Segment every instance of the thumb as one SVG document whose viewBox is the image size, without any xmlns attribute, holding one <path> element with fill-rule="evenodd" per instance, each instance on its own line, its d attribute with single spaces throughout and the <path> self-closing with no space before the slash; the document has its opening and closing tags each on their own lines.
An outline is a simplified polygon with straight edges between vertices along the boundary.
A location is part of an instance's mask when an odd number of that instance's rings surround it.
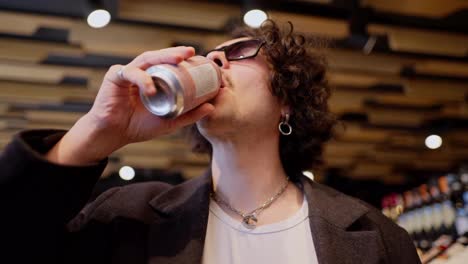
<svg viewBox="0 0 468 264">
<path fill-rule="evenodd" d="M 208 103 L 204 103 L 196 108 L 182 115 L 175 120 L 177 128 L 178 127 L 183 127 L 196 122 L 212 112 L 215 108 L 212 104 Z"/>
</svg>

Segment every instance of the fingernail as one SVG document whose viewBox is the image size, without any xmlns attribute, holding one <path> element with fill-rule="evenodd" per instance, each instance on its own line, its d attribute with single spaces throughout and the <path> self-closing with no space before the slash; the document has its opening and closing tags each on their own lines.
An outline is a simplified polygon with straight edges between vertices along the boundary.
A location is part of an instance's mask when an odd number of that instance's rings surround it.
<svg viewBox="0 0 468 264">
<path fill-rule="evenodd" d="M 155 94 L 156 92 L 155 87 L 148 87 L 146 92 L 148 96 L 151 96 Z"/>
</svg>

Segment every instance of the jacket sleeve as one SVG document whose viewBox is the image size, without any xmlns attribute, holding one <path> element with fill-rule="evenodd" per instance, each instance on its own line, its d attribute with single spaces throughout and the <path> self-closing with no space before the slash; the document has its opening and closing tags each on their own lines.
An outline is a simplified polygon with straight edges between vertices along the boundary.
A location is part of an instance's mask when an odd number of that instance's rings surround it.
<svg viewBox="0 0 468 264">
<path fill-rule="evenodd" d="M 44 260 L 48 263 L 58 263 L 64 257 L 65 247 L 72 244 L 70 235 L 66 230 L 66 225 L 86 204 L 91 194 L 93 188 L 107 164 L 107 159 L 91 166 L 67 166 L 55 164 L 46 160 L 43 155 L 61 139 L 66 131 L 50 130 L 32 130 L 21 132 L 15 136 L 0 155 L 0 244 L 5 245 L 2 249 L 1 258 L 11 259 L 15 263 L 22 263 L 29 259 Z M 91 237 L 102 239 L 98 232 L 106 233 L 105 229 L 90 225 L 86 232 L 80 235 L 80 239 L 87 231 Z"/>
</svg>

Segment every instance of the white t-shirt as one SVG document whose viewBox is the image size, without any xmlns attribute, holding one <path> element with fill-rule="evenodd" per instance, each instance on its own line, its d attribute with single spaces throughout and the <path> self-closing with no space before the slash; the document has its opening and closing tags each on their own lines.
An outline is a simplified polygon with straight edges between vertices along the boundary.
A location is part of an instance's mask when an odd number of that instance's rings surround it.
<svg viewBox="0 0 468 264">
<path fill-rule="evenodd" d="M 210 202 L 210 209 L 206 236 L 202 262 L 204 264 L 257 264 L 261 263 L 278 264 L 290 263 L 299 264 L 314 264 L 318 263 L 309 223 L 308 210 L 308 203 L 304 196 L 302 207 L 292 216 L 280 222 L 259 226 L 251 230 L 243 226 L 242 223 L 234 219 L 222 210 L 218 204 L 212 200 Z"/>
</svg>

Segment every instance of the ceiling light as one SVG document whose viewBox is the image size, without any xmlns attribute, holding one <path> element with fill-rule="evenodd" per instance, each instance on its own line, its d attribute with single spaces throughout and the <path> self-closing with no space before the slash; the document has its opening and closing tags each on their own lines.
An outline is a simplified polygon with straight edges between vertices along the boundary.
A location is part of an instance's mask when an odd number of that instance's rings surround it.
<svg viewBox="0 0 468 264">
<path fill-rule="evenodd" d="M 253 28 L 257 28 L 260 27 L 263 22 L 267 19 L 267 14 L 263 11 L 258 9 L 254 9 L 245 13 L 243 20 L 244 20 L 244 23 Z"/>
<path fill-rule="evenodd" d="M 123 166 L 119 171 L 119 176 L 124 180 L 128 181 L 133 179 L 135 175 L 135 172 L 133 168 L 129 166 Z"/>
<path fill-rule="evenodd" d="M 102 9 L 98 9 L 93 11 L 88 15 L 87 21 L 89 26 L 95 28 L 100 28 L 105 27 L 109 23 L 111 19 L 111 15 L 110 14 L 107 10 Z"/>
<path fill-rule="evenodd" d="M 425 143 L 428 148 L 431 149 L 435 149 L 439 148 L 442 144 L 442 138 L 440 136 L 436 135 L 430 135 L 425 139 Z"/>
</svg>

